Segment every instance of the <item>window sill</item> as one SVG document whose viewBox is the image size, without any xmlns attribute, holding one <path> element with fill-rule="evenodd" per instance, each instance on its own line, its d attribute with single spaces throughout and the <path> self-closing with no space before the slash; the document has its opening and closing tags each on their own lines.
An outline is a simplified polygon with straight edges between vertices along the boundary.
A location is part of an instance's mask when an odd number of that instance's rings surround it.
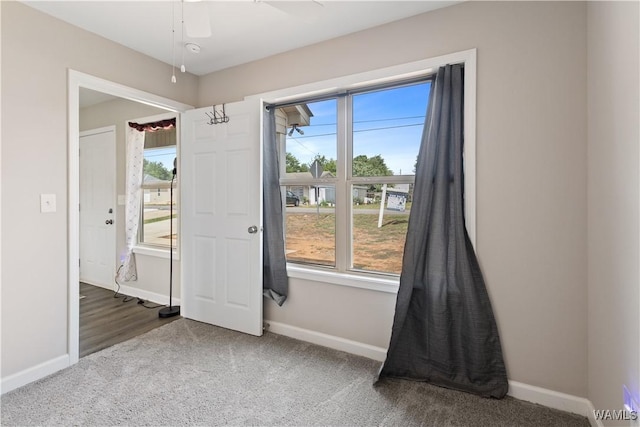
<svg viewBox="0 0 640 427">
<path fill-rule="evenodd" d="M 149 256 L 166 259 L 170 258 L 169 248 L 161 248 L 145 246 L 136 246 L 132 249 L 134 253 L 137 254 Z M 175 248 L 173 250 L 173 260 L 179 260 L 178 254 Z"/>
<path fill-rule="evenodd" d="M 389 293 L 397 294 L 399 283 L 399 278 L 395 277 L 383 277 L 372 275 L 353 273 L 342 273 L 318 269 L 311 267 L 297 265 L 288 263 L 287 268 L 288 277 L 332 284 Z"/>
</svg>

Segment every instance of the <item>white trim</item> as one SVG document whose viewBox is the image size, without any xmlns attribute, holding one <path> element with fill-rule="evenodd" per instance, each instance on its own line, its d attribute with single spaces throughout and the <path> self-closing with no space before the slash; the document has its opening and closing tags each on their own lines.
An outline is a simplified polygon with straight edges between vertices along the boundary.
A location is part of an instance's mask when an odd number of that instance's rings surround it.
<svg viewBox="0 0 640 427">
<path fill-rule="evenodd" d="M 112 291 L 115 291 L 115 286 L 112 284 L 103 284 L 91 281 L 86 280 L 82 280 L 82 284 L 83 283 L 93 286 L 105 289 Z"/>
<path fill-rule="evenodd" d="M 539 404 L 548 407 L 584 416 L 589 418 L 593 426 L 594 419 L 592 422 L 593 414 L 593 405 L 588 399 L 535 386 L 530 385 L 515 381 L 509 380 L 509 390 L 508 395 L 515 398 Z"/>
<path fill-rule="evenodd" d="M 78 265 L 79 253 L 79 214 L 77 209 L 79 200 L 79 92 L 81 87 L 113 95 L 122 98 L 174 112 L 183 112 L 194 107 L 179 102 L 73 70 L 69 68 L 68 73 L 68 204 L 68 281 L 68 356 L 70 365 L 77 363 L 79 359 L 79 269 Z"/>
<path fill-rule="evenodd" d="M 378 274 L 373 274 L 343 273 L 337 272 L 332 269 L 323 269 L 289 263 L 287 265 L 287 273 L 288 277 L 338 285 L 353 287 L 388 293 L 397 294 L 399 285 L 399 277 L 388 277 Z"/>
<path fill-rule="evenodd" d="M 267 331 L 292 338 L 311 343 L 365 357 L 379 361 L 384 361 L 386 357 L 386 349 L 335 336 L 293 326 L 278 322 L 265 319 L 264 324 Z"/>
<path fill-rule="evenodd" d="M 157 304 L 162 304 L 166 305 L 168 300 L 168 295 L 149 291 L 135 287 L 121 284 L 119 290 L 117 289 L 117 285 L 111 285 L 109 286 L 96 283 L 84 282 L 91 285 L 114 292 L 117 290 L 118 293 L 130 297 L 138 298 Z M 172 300 L 172 305 L 180 306 L 181 299 L 173 297 Z"/>
<path fill-rule="evenodd" d="M 169 248 L 159 248 L 141 245 L 138 245 L 133 247 L 133 253 L 137 254 L 165 259 L 169 259 L 170 257 Z M 173 248 L 173 261 L 179 261 L 179 257 L 178 253 L 177 248 Z"/>
<path fill-rule="evenodd" d="M 604 427 L 602 420 L 596 419 L 594 414 L 595 408 L 592 402 L 588 400 L 588 413 L 587 417 L 591 426 L 594 427 Z"/>
<path fill-rule="evenodd" d="M 476 123 L 477 53 L 476 48 L 465 52 L 464 109 L 464 171 L 465 223 L 470 240 L 475 250 L 477 251 L 477 241 L 476 228 L 477 224 L 476 211 Z"/>
<path fill-rule="evenodd" d="M 162 304 L 166 305 L 168 301 L 168 295 L 161 294 L 121 284 L 119 293 L 138 298 L 152 302 L 156 304 Z M 172 297 L 172 305 L 176 306 L 180 306 L 181 302 L 180 298 Z"/>
<path fill-rule="evenodd" d="M 58 357 L 21 371 L 2 379 L 0 387 L 2 395 L 23 386 L 40 379 L 66 368 L 70 366 L 70 359 L 68 354 L 66 354 Z"/>
</svg>

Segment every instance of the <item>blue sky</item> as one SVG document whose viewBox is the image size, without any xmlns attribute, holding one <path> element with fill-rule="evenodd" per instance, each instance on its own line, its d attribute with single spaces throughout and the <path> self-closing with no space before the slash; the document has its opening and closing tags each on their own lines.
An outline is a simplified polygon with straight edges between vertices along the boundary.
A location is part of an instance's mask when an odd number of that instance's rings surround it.
<svg viewBox="0 0 640 427">
<path fill-rule="evenodd" d="M 429 94 L 430 82 L 393 89 L 359 94 L 353 97 L 354 118 L 354 157 L 363 154 L 371 157 L 380 154 L 389 168 L 396 174 L 412 174 L 422 135 L 423 125 Z M 307 104 L 313 113 L 310 126 L 302 127 L 304 136 L 294 132 L 293 136 L 287 138 L 287 151 L 291 153 L 303 163 L 310 163 L 316 154 L 324 155 L 328 158 L 336 158 L 336 99 Z"/>
</svg>

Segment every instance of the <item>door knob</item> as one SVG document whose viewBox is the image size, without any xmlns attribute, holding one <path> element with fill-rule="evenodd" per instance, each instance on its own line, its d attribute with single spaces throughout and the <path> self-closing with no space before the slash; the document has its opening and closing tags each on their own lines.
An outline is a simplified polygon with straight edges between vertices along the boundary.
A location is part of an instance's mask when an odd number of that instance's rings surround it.
<svg viewBox="0 0 640 427">
<path fill-rule="evenodd" d="M 248 233 L 253 234 L 257 233 L 258 229 L 258 227 L 254 225 L 255 226 L 250 226 L 248 229 Z"/>
<path fill-rule="evenodd" d="M 111 219 L 109 219 L 105 221 L 106 226 L 107 225 L 109 225 L 113 224 L 113 220 Z"/>
</svg>

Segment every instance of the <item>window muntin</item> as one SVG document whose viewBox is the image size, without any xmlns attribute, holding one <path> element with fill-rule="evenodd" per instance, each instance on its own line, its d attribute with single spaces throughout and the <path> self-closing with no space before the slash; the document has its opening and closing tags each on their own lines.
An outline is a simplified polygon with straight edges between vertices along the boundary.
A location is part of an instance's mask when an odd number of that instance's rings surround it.
<svg viewBox="0 0 640 427">
<path fill-rule="evenodd" d="M 308 125 L 299 127 L 305 135 L 335 138 L 336 156 L 330 158 L 330 148 L 322 152 L 307 151 L 304 163 L 308 168 L 317 158 L 331 170 L 328 175 L 325 170 L 319 178 L 292 174 L 289 168 L 294 145 L 301 141 L 289 140 L 292 127 L 287 124 L 282 136 L 281 155 L 288 168 L 281 173 L 281 185 L 301 199 L 298 208 L 287 202 L 285 221 L 287 261 L 306 265 L 327 266 L 339 272 L 352 271 L 396 275 L 400 273 L 417 157 L 420 145 L 431 84 L 426 77 L 422 82 L 364 90 L 323 101 L 324 105 L 335 105 L 335 122 L 324 114 L 317 114 L 325 127 L 336 126 L 329 132 L 318 132 L 321 128 L 315 125 L 317 102 L 301 103 L 296 106 L 308 108 L 310 119 Z M 316 201 L 301 189 L 305 186 L 323 186 L 334 186 L 337 200 L 334 205 L 333 234 L 319 234 L 313 227 L 295 229 L 296 241 L 304 240 L 310 245 L 325 249 L 329 246 L 333 249 L 330 261 L 319 255 L 311 261 L 296 253 L 291 241 L 295 233 L 288 230 L 305 208 L 315 213 Z M 404 211 L 388 209 L 389 199 L 398 200 L 395 189 L 406 188 Z M 377 227 L 380 205 L 384 206 L 382 227 Z M 382 187 L 387 186 L 388 192 L 382 201 Z M 293 136 L 299 139 L 297 130 L 293 128 Z"/>
<path fill-rule="evenodd" d="M 176 132 L 174 128 L 166 130 L 145 133 L 145 144 L 143 166 L 142 204 L 138 237 L 138 243 L 147 246 L 152 246 L 164 248 L 177 247 L 177 238 L 178 222 L 177 217 L 178 207 L 177 203 L 178 195 L 177 185 L 175 180 L 173 186 L 173 215 L 171 215 L 171 187 L 173 162 L 176 157 Z M 171 235 L 171 226 L 174 230 Z"/>
</svg>

